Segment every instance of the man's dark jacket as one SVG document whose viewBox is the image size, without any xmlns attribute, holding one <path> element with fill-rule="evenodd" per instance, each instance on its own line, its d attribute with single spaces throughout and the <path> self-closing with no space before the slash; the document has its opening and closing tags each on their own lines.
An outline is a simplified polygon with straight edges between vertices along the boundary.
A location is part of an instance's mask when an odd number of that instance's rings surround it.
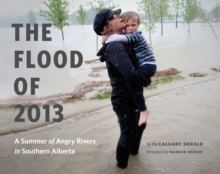
<svg viewBox="0 0 220 174">
<path fill-rule="evenodd" d="M 136 110 L 137 108 L 127 87 L 127 82 L 129 82 L 133 83 L 137 85 L 146 86 L 148 82 L 147 82 L 145 78 L 140 75 L 135 69 L 136 65 L 137 67 L 136 61 L 134 56 L 132 56 L 132 53 L 130 49 L 128 49 L 128 46 L 121 42 L 111 42 L 109 43 L 104 45 L 101 49 L 96 55 L 101 56 L 100 61 L 105 61 L 106 63 L 107 68 L 110 81 L 112 88 L 111 101 L 113 106 L 113 110 L 116 112 L 127 111 Z"/>
</svg>

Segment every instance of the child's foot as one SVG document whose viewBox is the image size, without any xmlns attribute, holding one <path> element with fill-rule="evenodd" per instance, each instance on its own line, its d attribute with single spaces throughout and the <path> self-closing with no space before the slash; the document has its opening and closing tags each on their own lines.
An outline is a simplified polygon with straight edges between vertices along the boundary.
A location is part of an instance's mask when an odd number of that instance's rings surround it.
<svg viewBox="0 0 220 174">
<path fill-rule="evenodd" d="M 147 122 L 148 116 L 150 112 L 147 108 L 145 111 L 140 112 L 140 116 L 138 125 L 140 126 L 146 122 Z"/>
</svg>

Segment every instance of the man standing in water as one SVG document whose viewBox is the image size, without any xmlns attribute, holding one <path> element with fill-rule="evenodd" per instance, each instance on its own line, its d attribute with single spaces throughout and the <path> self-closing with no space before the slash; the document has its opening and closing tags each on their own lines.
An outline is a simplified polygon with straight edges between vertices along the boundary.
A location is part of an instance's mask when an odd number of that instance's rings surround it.
<svg viewBox="0 0 220 174">
<path fill-rule="evenodd" d="M 146 123 L 138 126 L 139 117 L 139 113 L 130 93 L 127 87 L 127 82 L 143 86 L 148 86 L 151 81 L 141 76 L 135 69 L 135 58 L 127 54 L 129 51 L 124 43 L 120 42 L 110 42 L 112 43 L 105 44 L 102 49 L 98 52 L 97 56 L 101 56 L 100 60 L 106 62 L 109 77 L 112 88 L 111 100 L 113 108 L 118 118 L 118 122 L 120 126 L 120 137 L 117 145 L 116 152 L 117 166 L 121 168 L 126 168 L 128 164 L 129 153 L 135 155 L 139 153 L 138 152 L 141 140 L 142 134 L 146 126 Z M 125 22 L 120 15 L 121 11 L 120 9 L 113 11 L 110 9 L 103 9 L 95 16 L 93 27 L 96 34 L 101 35 L 104 33 L 111 34 L 122 34 L 122 31 L 125 27 Z"/>
</svg>

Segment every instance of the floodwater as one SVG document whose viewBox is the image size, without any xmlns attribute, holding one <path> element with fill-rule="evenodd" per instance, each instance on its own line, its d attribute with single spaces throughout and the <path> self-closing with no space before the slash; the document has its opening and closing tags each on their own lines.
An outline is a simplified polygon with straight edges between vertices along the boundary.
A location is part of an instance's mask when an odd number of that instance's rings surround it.
<svg viewBox="0 0 220 174">
<path fill-rule="evenodd" d="M 191 25 L 191 36 L 188 37 L 187 29 L 181 24 L 177 30 L 174 24 L 164 24 L 164 37 L 160 37 L 160 26 L 157 24 L 157 32 L 152 34 L 153 48 L 159 70 L 170 68 L 177 68 L 185 78 L 185 80 L 159 86 L 155 93 L 154 97 L 147 97 L 146 102 L 151 111 L 148 121 L 148 125 L 142 139 L 139 156 L 129 156 L 129 164 L 127 169 L 121 170 L 116 167 L 115 150 L 120 132 L 116 116 L 111 107 L 105 108 L 111 105 L 109 99 L 100 101 L 94 100 L 63 104 L 63 109 L 64 120 L 60 123 L 49 124 L 45 122 L 44 111 L 39 121 L 34 123 L 28 121 L 27 110 L 22 116 L 26 122 L 18 123 L 13 121 L 18 112 L 15 108 L 0 109 L 1 120 L 0 125 L 0 170 L 4 173 L 99 173 L 165 173 L 169 174 L 178 173 L 219 173 L 219 138 L 215 135 L 219 135 L 219 105 L 220 74 L 209 68 L 220 68 L 220 48 L 220 26 L 213 23 L 218 39 L 215 38 L 210 28 L 197 23 Z M 84 63 L 78 68 L 70 68 L 70 50 L 76 50 L 82 52 L 84 61 L 97 59 L 95 43 L 96 37 L 91 26 L 85 26 L 82 31 L 80 26 L 72 26 L 64 28 L 65 40 L 64 47 L 61 38 L 61 31 L 51 28 L 52 41 L 42 41 L 32 42 L 25 41 L 25 31 L 21 30 L 20 41 L 15 42 L 14 29 L 0 29 L 1 34 L 0 43 L 0 81 L 0 103 L 9 100 L 22 99 L 14 92 L 14 83 L 17 78 L 22 77 L 28 81 L 28 93 L 23 97 L 30 97 L 30 78 L 40 78 L 39 86 L 34 97 L 39 97 L 62 93 L 72 92 L 77 84 L 90 80 L 108 80 L 107 71 L 102 71 L 100 77 L 94 78 L 87 76 L 92 71 L 90 67 L 98 65 Z M 56 51 L 61 50 L 65 51 L 68 58 L 66 67 L 62 69 L 56 68 L 53 63 L 46 69 L 39 68 L 37 61 L 38 53 L 43 50 L 48 50 L 52 58 Z M 16 139 L 21 140 L 22 138 L 29 140 L 50 140 L 54 139 L 73 140 L 94 140 L 97 144 L 81 144 L 71 145 L 57 144 L 53 146 L 49 144 L 15 144 Z M 16 149 L 23 149 L 30 150 L 34 149 L 49 150 L 55 148 L 75 150 L 76 154 L 15 154 Z M 31 51 L 31 60 L 37 67 L 33 69 L 26 67 L 26 54 L 22 55 L 23 60 L 17 70 L 14 64 L 14 54 L 15 50 Z M 204 146 L 198 147 L 185 146 L 175 147 L 166 146 L 162 147 L 152 145 L 159 142 L 175 143 L 202 142 Z M 206 77 L 197 78 L 189 77 L 188 74 L 193 72 L 206 73 Z M 164 151 L 185 150 L 187 154 L 164 154 Z M 50 104 L 50 119 L 56 116 Z M 149 40 L 147 31 L 143 31 L 143 35 Z M 187 153 L 193 149 L 202 153 Z M 163 151 L 162 154 L 154 154 L 153 151 Z M 109 102 L 104 106 L 105 101 Z"/>
<path fill-rule="evenodd" d="M 80 25 L 64 27 L 64 34 L 65 40 L 63 44 L 61 31 L 53 27 L 49 28 L 50 32 L 47 36 L 52 38 L 52 41 L 42 41 L 42 27 L 38 27 L 38 41 L 30 41 L 26 41 L 26 28 L 20 28 L 20 40 L 15 42 L 15 28 L 1 28 L 0 47 L 0 61 L 1 59 L 0 68 L 0 101 L 19 99 L 20 96 L 15 93 L 14 84 L 16 79 L 20 77 L 24 78 L 28 83 L 27 91 L 23 97 L 30 97 L 31 93 L 31 88 L 30 84 L 31 78 L 40 78 L 40 81 L 35 83 L 39 86 L 32 98 L 52 95 L 60 93 L 66 93 L 73 92 L 75 86 L 85 81 L 94 80 L 94 78 L 89 77 L 88 74 L 91 73 L 91 66 L 84 63 L 78 68 L 70 68 L 70 51 L 79 51 L 83 56 L 83 61 L 97 59 L 96 54 L 96 36 L 91 25 L 85 25 L 83 30 Z M 219 57 L 220 53 L 219 45 L 220 33 L 220 25 L 216 24 L 213 24 L 215 32 L 219 38 L 216 39 L 210 27 L 197 23 L 191 25 L 191 34 L 189 38 L 187 31 L 187 27 L 180 23 L 178 28 L 175 28 L 175 23 L 166 23 L 164 26 L 164 36 L 160 36 L 160 25 L 157 24 L 156 32 L 152 34 L 152 44 L 157 62 L 158 66 L 158 70 L 163 70 L 169 68 L 176 68 L 181 71 L 186 72 L 201 70 L 202 72 L 206 68 L 220 66 L 220 61 Z M 44 50 L 48 51 L 51 57 L 51 62 L 48 68 L 40 68 L 37 61 L 38 54 Z M 60 50 L 65 51 L 67 58 L 67 65 L 63 68 L 57 68 L 54 64 L 54 54 Z M 25 52 L 19 56 L 23 59 L 19 64 L 19 68 L 15 68 L 15 51 L 23 51 Z M 35 68 L 27 68 L 27 51 L 31 51 L 31 63 L 35 64 Z M 143 34 L 149 43 L 149 35 L 140 25 L 140 30 L 143 30 Z M 104 80 L 108 80 L 107 73 L 103 72 L 101 79 Z M 21 92 L 23 88 L 21 81 L 18 86 Z M 60 55 L 58 60 L 61 65 L 62 62 L 62 56 Z M 42 56 L 43 62 L 44 64 L 46 60 L 46 56 Z M 101 45 L 101 39 L 99 36 L 99 48 Z M 76 55 L 76 63 L 78 59 Z M 30 38 L 33 40 L 33 36 Z M 95 80 L 100 80 L 99 78 Z"/>
</svg>

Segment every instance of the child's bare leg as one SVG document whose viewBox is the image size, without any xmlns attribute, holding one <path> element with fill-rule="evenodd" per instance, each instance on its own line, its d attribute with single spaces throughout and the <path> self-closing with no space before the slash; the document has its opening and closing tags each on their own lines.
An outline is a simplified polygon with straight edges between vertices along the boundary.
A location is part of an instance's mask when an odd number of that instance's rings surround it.
<svg viewBox="0 0 220 174">
<path fill-rule="evenodd" d="M 141 111 L 140 114 L 139 122 L 138 125 L 140 126 L 146 122 L 147 122 L 148 116 L 150 112 L 147 108 L 145 111 Z"/>
</svg>

